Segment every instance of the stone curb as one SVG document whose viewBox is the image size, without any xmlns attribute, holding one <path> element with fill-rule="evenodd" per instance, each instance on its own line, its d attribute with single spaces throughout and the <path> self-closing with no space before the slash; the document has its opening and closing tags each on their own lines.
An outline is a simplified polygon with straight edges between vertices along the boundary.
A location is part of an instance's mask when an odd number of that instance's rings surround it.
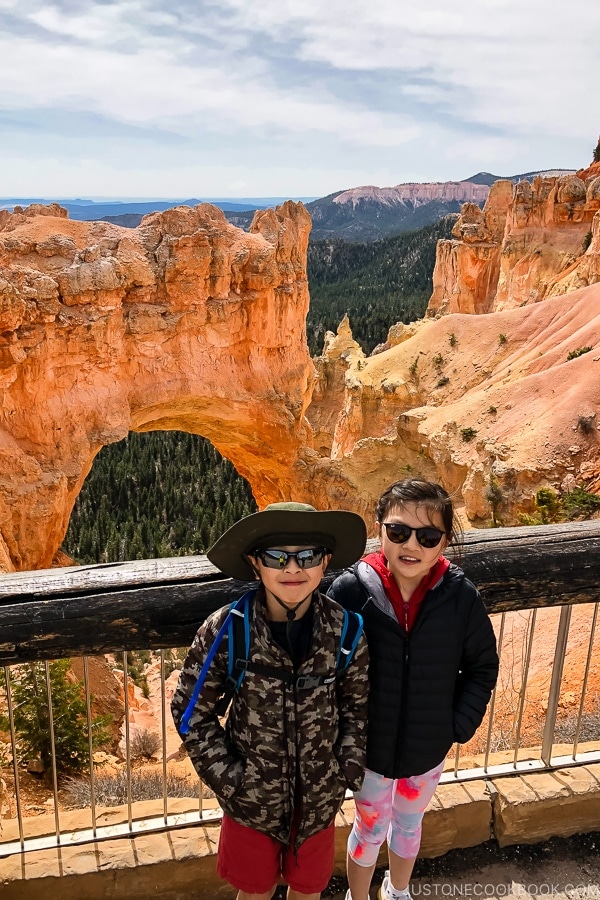
<svg viewBox="0 0 600 900">
<path fill-rule="evenodd" d="M 83 846 L 64 846 L 57 850 L 37 850 L 0 859 L 0 900 L 29 900 L 43 892 L 44 900 L 145 900 L 153 896 L 165 900 L 222 900 L 232 900 L 236 892 L 216 879 L 214 861 L 220 829 L 218 820 L 213 823 L 127 839 L 116 839 Z M 495 837 L 501 846 L 519 843 L 535 843 L 556 836 L 568 837 L 574 834 L 597 830 L 600 819 L 600 763 L 543 773 L 517 775 L 440 786 L 424 818 L 421 857 L 430 858 L 442 855 L 450 850 L 475 846 Z M 353 821 L 353 802 L 347 800 L 338 816 L 336 832 L 335 874 L 344 874 L 346 841 Z M 380 864 L 387 857 L 382 849 Z"/>
</svg>

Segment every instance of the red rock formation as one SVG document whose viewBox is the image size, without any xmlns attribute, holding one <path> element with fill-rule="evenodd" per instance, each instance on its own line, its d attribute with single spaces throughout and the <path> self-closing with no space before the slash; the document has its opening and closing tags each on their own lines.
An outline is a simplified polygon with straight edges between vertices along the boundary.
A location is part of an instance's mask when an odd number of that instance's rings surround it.
<svg viewBox="0 0 600 900">
<path fill-rule="evenodd" d="M 250 482 L 259 505 L 293 497 L 325 508 L 350 507 L 372 520 L 374 499 L 388 483 L 411 472 L 439 480 L 454 492 L 466 523 L 487 524 L 492 518 L 490 487 L 496 487 L 495 515 L 509 525 L 531 507 L 538 488 L 600 487 L 600 182 L 594 172 L 588 177 L 537 178 L 532 186 L 497 182 L 483 211 L 467 204 L 451 242 L 441 242 L 429 318 L 390 330 L 385 351 L 366 359 L 344 321 L 314 368 L 306 344 L 308 215 L 300 203 L 256 214 L 250 235 L 232 227 L 215 207 L 180 208 L 146 217 L 138 229 L 129 230 L 105 223 L 71 222 L 60 209 L 30 209 L 0 216 L 0 570 L 49 566 L 60 545 L 74 501 L 98 449 L 134 430 L 182 429 L 207 436 Z M 593 220 L 587 251 L 581 246 Z"/>
<path fill-rule="evenodd" d="M 459 219 L 453 229 L 454 240 L 439 240 L 433 277 L 433 294 L 429 302 L 428 314 L 459 312 L 474 313 L 489 312 L 494 303 L 500 270 L 501 245 L 506 225 L 506 220 L 512 196 L 513 186 L 511 181 L 498 181 L 492 187 L 483 211 L 476 204 L 468 203 L 464 205 Z"/>
<path fill-rule="evenodd" d="M 249 235 L 229 225 L 219 209 L 208 205 L 182 207 L 146 217 L 135 231 L 104 223 L 71 222 L 57 206 L 2 214 L 0 251 L 0 568 L 9 569 L 49 567 L 63 537 L 75 499 L 100 447 L 123 438 L 131 430 L 181 429 L 207 436 L 251 482 L 259 504 L 287 496 L 287 476 L 302 443 L 303 415 L 315 374 L 304 337 L 308 297 L 305 266 L 310 219 L 302 205 L 289 202 L 280 208 L 257 213 Z"/>
<path fill-rule="evenodd" d="M 310 466 L 313 496 L 330 496 L 333 491 L 372 521 L 374 500 L 391 481 L 413 472 L 442 482 L 454 494 L 467 522 L 489 525 L 493 514 L 488 492 L 493 481 L 501 494 L 499 517 L 507 524 L 516 524 L 520 511 L 532 511 L 535 492 L 541 487 L 572 489 L 576 485 L 597 489 L 600 479 L 600 283 L 570 294 L 567 304 L 563 295 L 535 304 L 482 316 L 455 314 L 422 321 L 406 329 L 405 339 L 378 355 L 348 364 L 349 356 L 337 363 L 344 368 L 345 391 L 341 408 L 336 388 L 330 394 L 320 385 L 319 416 L 327 409 L 339 409 L 331 460 L 315 459 Z M 593 349 L 569 361 L 569 352 L 586 347 Z M 329 370 L 329 382 L 335 386 L 337 377 Z M 313 406 L 306 413 L 313 426 Z M 583 419 L 592 424 L 591 429 L 581 427 Z"/>
<path fill-rule="evenodd" d="M 600 206 L 600 180 L 593 176 L 584 181 L 575 174 L 556 177 L 536 177 L 532 184 L 523 180 L 512 189 L 511 182 L 495 182 L 482 212 L 471 204 L 465 205 L 453 232 L 455 240 L 439 242 L 428 316 L 454 312 L 479 313 L 512 308 L 594 283 L 599 262 L 593 258 L 598 252 L 592 248 L 583 259 L 585 237 Z"/>
</svg>

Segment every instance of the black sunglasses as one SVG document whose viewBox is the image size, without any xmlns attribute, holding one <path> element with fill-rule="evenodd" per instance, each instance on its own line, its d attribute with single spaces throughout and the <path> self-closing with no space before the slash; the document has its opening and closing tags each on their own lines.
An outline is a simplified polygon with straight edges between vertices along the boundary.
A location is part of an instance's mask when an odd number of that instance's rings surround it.
<svg viewBox="0 0 600 900">
<path fill-rule="evenodd" d="M 381 523 L 386 530 L 387 537 L 392 542 L 398 544 L 406 543 L 409 539 L 412 533 L 415 533 L 417 541 L 424 548 L 431 549 L 437 546 L 441 541 L 445 534 L 445 532 L 432 526 L 426 526 L 417 528 L 413 528 L 403 523 Z"/>
<path fill-rule="evenodd" d="M 287 551 L 275 549 L 256 549 L 251 555 L 258 557 L 266 567 L 274 569 L 284 569 L 292 557 L 300 569 L 309 569 L 320 565 L 328 552 L 327 548 L 310 548 L 297 551 Z"/>
</svg>

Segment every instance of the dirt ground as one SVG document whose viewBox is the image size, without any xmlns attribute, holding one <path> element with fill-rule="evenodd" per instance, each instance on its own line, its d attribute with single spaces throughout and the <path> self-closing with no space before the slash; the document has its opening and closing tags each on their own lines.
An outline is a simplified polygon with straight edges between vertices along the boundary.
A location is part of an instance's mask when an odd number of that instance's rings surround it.
<svg viewBox="0 0 600 900">
<path fill-rule="evenodd" d="M 433 860 L 417 860 L 410 887 L 412 897 L 425 899 L 466 897 L 493 900 L 497 898 L 516 897 L 524 898 L 545 896 L 560 900 L 600 900 L 600 831 L 567 839 L 555 838 L 547 842 L 531 845 L 518 845 L 501 849 L 494 840 L 468 850 L 455 850 Z M 344 900 L 347 888 L 346 879 L 333 878 L 326 892 L 322 894 L 323 900 Z M 377 869 L 370 896 L 374 900 L 385 873 L 384 869 Z M 283 900 L 285 893 L 283 887 L 276 895 L 277 900 Z"/>
</svg>

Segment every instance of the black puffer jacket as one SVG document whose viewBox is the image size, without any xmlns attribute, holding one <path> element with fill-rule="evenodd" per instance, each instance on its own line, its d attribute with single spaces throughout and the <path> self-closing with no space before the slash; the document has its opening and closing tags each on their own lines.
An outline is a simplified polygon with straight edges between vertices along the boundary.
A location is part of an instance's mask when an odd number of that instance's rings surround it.
<svg viewBox="0 0 600 900">
<path fill-rule="evenodd" d="M 361 561 L 334 581 L 328 593 L 344 607 L 362 613 L 370 654 L 370 686 L 367 749 L 367 767 L 385 777 L 398 778 L 421 774 L 441 763 L 454 741 L 464 743 L 472 737 L 482 720 L 498 675 L 498 661 L 495 638 L 489 617 L 477 590 L 458 567 L 452 565 L 423 599 L 416 621 L 409 634 L 400 626 L 377 573 L 372 567 Z"/>
</svg>

